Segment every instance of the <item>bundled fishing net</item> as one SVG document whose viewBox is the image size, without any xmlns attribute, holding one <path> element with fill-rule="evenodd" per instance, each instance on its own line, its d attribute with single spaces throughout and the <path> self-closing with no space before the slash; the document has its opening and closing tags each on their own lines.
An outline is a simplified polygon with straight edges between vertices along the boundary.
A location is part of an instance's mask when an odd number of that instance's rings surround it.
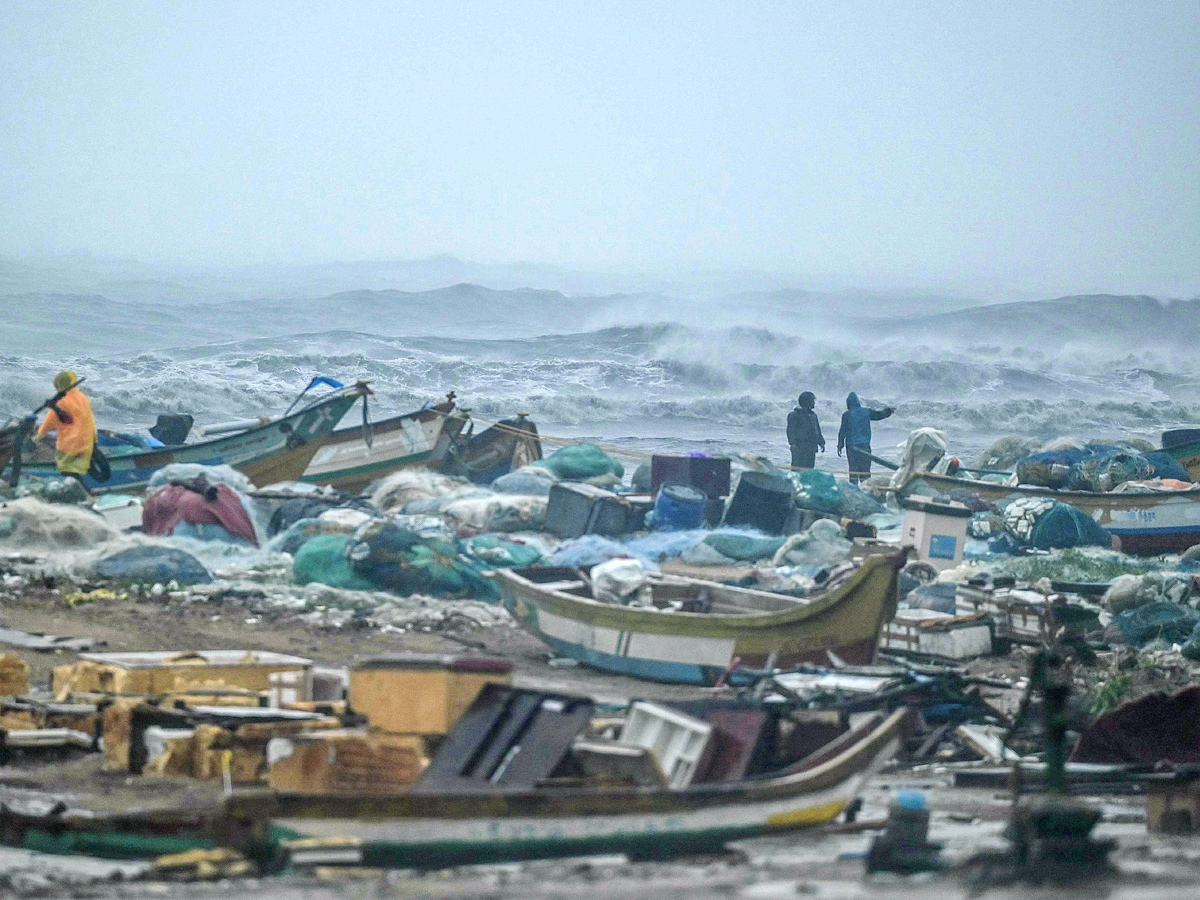
<svg viewBox="0 0 1200 900">
<path fill-rule="evenodd" d="M 383 480 L 372 496 L 371 501 L 376 508 L 384 513 L 398 511 L 412 500 L 444 500 L 474 489 L 470 482 L 459 478 L 454 478 L 423 469 L 412 468 L 399 471 Z"/>
<path fill-rule="evenodd" d="M 0 548 L 15 550 L 32 550 L 48 552 L 91 549 L 110 542 L 122 542 L 122 535 L 103 518 L 86 507 L 49 503 L 30 497 L 0 504 Z"/>
<path fill-rule="evenodd" d="M 546 469 L 562 480 L 588 480 L 603 476 L 614 476 L 617 480 L 624 477 L 624 468 L 622 464 L 599 448 L 589 444 L 581 444 L 563 447 L 548 457 L 532 464 L 533 467 Z"/>
<path fill-rule="evenodd" d="M 357 530 L 346 547 L 346 557 L 353 571 L 376 585 L 403 595 L 422 593 L 443 597 L 474 597 L 478 599 L 488 599 L 496 597 L 495 588 L 480 574 L 491 566 L 471 557 L 457 540 L 438 537 L 426 537 L 386 520 L 372 520 Z"/>
</svg>

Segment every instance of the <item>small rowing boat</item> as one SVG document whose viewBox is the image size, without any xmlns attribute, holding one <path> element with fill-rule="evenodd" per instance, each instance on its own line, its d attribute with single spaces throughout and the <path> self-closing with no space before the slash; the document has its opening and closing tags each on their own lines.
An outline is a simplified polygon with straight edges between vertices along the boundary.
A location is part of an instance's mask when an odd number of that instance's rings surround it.
<svg viewBox="0 0 1200 900">
<path fill-rule="evenodd" d="M 365 423 L 334 431 L 324 440 L 305 470 L 301 480 L 350 492 L 357 493 L 373 481 L 401 468 L 416 465 L 438 467 L 447 456 L 469 419 L 464 415 L 455 415 L 454 395 L 451 391 L 443 402 L 372 424 Z"/>
<path fill-rule="evenodd" d="M 505 606 L 520 625 L 560 654 L 598 669 L 664 682 L 712 684 L 737 661 L 752 668 L 764 666 L 773 653 L 777 667 L 786 668 L 809 662 L 828 664 L 830 652 L 850 664 L 868 664 L 874 661 L 881 628 L 894 614 L 897 601 L 897 574 L 908 554 L 905 550 L 891 555 L 873 555 L 833 571 L 820 594 L 803 598 L 731 586 L 687 577 L 664 575 L 651 577 L 652 606 L 628 606 L 594 600 L 585 570 L 565 568 L 536 568 L 490 572 Z"/>
<path fill-rule="evenodd" d="M 456 409 L 454 392 L 450 392 L 442 403 L 428 405 L 419 410 L 372 424 L 365 423 L 333 431 L 317 451 L 302 477 L 304 481 L 357 493 L 378 479 L 406 467 L 423 466 L 485 484 L 513 469 L 542 458 L 542 450 L 536 427 L 525 415 L 499 422 L 476 435 L 471 433 L 474 424 L 468 412 Z"/>
<path fill-rule="evenodd" d="M 678 790 L 662 786 L 555 786 L 552 781 L 531 790 L 404 794 L 396 796 L 363 796 L 250 793 L 235 794 L 226 801 L 223 818 L 228 822 L 260 823 L 244 832 L 265 834 L 267 822 L 278 833 L 296 833 L 303 838 L 289 842 L 292 854 L 335 849 L 340 861 L 371 866 L 397 866 L 430 869 L 467 864 L 604 853 L 659 857 L 718 850 L 728 841 L 828 823 L 852 804 L 869 778 L 898 752 L 912 713 L 905 708 L 873 717 L 785 769 L 738 781 L 701 783 Z"/>
<path fill-rule="evenodd" d="M 1113 537 L 1114 549 L 1133 554 L 1155 555 L 1181 551 L 1200 543 L 1200 486 L 1188 490 L 1170 491 L 1121 491 L 1109 493 L 1061 490 L 1031 486 L 1014 486 L 928 473 L 914 475 L 939 491 L 965 490 L 975 494 L 989 504 L 1015 497 L 1047 498 L 1069 504 L 1090 516 Z"/>
<path fill-rule="evenodd" d="M 202 442 L 108 456 L 112 476 L 104 483 L 85 475 L 86 486 L 94 493 L 139 491 L 146 487 L 154 473 L 165 466 L 176 463 L 194 463 L 206 465 L 229 465 L 246 475 L 258 487 L 278 482 L 299 480 L 323 441 L 359 398 L 366 398 L 368 389 L 363 382 L 327 395 L 303 409 L 274 421 L 233 434 Z M 25 464 L 24 473 L 35 477 L 50 478 L 58 474 L 52 463 Z"/>
</svg>

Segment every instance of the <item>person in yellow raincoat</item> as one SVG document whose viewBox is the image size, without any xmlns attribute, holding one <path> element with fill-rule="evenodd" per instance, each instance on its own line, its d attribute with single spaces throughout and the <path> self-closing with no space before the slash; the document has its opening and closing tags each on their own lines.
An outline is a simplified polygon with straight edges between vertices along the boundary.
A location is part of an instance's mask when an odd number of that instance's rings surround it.
<svg viewBox="0 0 1200 900">
<path fill-rule="evenodd" d="M 35 440 L 41 440 L 51 431 L 56 432 L 56 466 L 60 473 L 83 481 L 83 476 L 88 472 L 96 442 L 96 427 L 90 401 L 77 386 L 79 379 L 75 372 L 66 369 L 56 375 L 53 382 L 55 391 L 64 394 L 48 411 L 35 436 Z"/>
</svg>

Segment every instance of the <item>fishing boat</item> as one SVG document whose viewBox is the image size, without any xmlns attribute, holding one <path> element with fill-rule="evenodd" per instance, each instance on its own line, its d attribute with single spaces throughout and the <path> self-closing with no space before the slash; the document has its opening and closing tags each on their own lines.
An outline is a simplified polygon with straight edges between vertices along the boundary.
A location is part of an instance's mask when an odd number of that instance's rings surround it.
<svg viewBox="0 0 1200 900">
<path fill-rule="evenodd" d="M 455 412 L 454 392 L 449 392 L 443 402 L 426 406 L 419 410 L 375 423 L 365 423 L 334 431 L 326 437 L 303 473 L 301 480 L 356 493 L 373 481 L 398 469 L 415 465 L 440 466 L 470 418 Z"/>
<path fill-rule="evenodd" d="M 145 488 L 156 471 L 170 464 L 189 463 L 208 465 L 228 465 L 243 473 L 257 486 L 299 479 L 324 440 L 359 398 L 366 402 L 368 387 L 362 382 L 326 395 L 304 408 L 274 421 L 233 434 L 201 442 L 141 451 L 133 450 L 108 457 L 112 476 L 106 481 L 98 481 L 90 475 L 85 477 L 86 486 L 95 493 L 139 491 Z M 57 472 L 52 463 L 33 461 L 24 466 L 23 473 L 37 477 L 56 477 Z"/>
<path fill-rule="evenodd" d="M 1024 485 L 1016 486 L 928 473 L 915 476 L 939 491 L 965 490 L 975 494 L 989 504 L 1016 497 L 1046 498 L 1069 504 L 1090 516 L 1113 537 L 1114 549 L 1133 554 L 1155 555 L 1182 551 L 1200 543 L 1200 486 L 1188 490 L 1168 491 L 1120 491 L 1107 493 L 1063 490 Z"/>
<path fill-rule="evenodd" d="M 467 412 L 456 410 L 454 393 L 450 392 L 441 403 L 428 405 L 419 410 L 372 424 L 364 423 L 335 431 L 327 437 L 310 462 L 301 480 L 357 493 L 374 481 L 402 468 L 422 466 L 488 483 L 512 469 L 541 458 L 541 447 L 534 424 L 523 416 L 500 422 L 477 435 L 470 434 L 474 424 Z"/>
<path fill-rule="evenodd" d="M 490 572 L 504 604 L 519 624 L 558 653 L 597 669 L 671 683 L 712 684 L 735 663 L 761 668 L 774 653 L 776 666 L 789 667 L 808 662 L 828 664 L 830 651 L 849 664 L 869 664 L 874 660 L 881 627 L 894 615 L 897 601 L 897 574 L 908 554 L 905 550 L 891 555 L 873 555 L 833 571 L 820 594 L 802 598 L 679 576 L 663 575 L 651 577 L 652 606 L 627 606 L 593 599 L 587 570 L 549 567 Z"/>
<path fill-rule="evenodd" d="M 903 709 L 871 717 L 786 769 L 738 781 L 695 784 L 686 788 L 554 785 L 553 780 L 533 789 L 468 793 L 411 793 L 392 796 L 349 796 L 255 793 L 235 794 L 225 802 L 225 821 L 269 823 L 275 833 L 294 833 L 302 839 L 287 842 L 292 853 L 336 851 L 339 861 L 366 865 L 435 868 L 465 864 L 603 853 L 657 856 L 717 850 L 728 841 L 828 823 L 854 802 L 867 780 L 897 753 L 908 727 L 911 711 Z"/>
</svg>

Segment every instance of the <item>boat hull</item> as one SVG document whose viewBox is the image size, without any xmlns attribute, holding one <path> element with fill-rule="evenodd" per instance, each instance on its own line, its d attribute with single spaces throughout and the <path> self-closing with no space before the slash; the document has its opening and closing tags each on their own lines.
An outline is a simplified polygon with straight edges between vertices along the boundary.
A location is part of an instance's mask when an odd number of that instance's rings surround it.
<svg viewBox="0 0 1200 900">
<path fill-rule="evenodd" d="M 1184 433 L 1186 436 L 1177 441 L 1168 442 L 1169 433 L 1164 435 L 1164 450 L 1181 465 L 1188 473 L 1191 481 L 1200 481 L 1200 430 L 1189 429 Z"/>
<path fill-rule="evenodd" d="M 1112 536 L 1114 548 L 1128 553 L 1153 555 L 1182 551 L 1200 543 L 1200 488 L 1182 491 L 1100 493 L 1076 491 L 1058 491 L 1047 488 L 1000 485 L 926 473 L 918 476 L 940 491 L 959 489 L 971 491 L 987 502 L 993 503 L 1016 496 L 1053 499 L 1073 506 L 1090 516 Z"/>
<path fill-rule="evenodd" d="M 415 465 L 439 467 L 454 439 L 468 421 L 465 416 L 452 415 L 453 403 L 445 403 L 376 423 L 366 428 L 361 425 L 332 432 L 315 452 L 300 480 L 354 493 L 361 491 L 372 482 L 396 470 Z"/>
<path fill-rule="evenodd" d="M 492 574 L 504 605 L 522 627 L 561 654 L 598 669 L 651 680 L 674 683 L 711 684 L 737 660 L 746 667 L 760 667 L 775 653 L 777 666 L 789 667 L 808 662 L 829 664 L 829 651 L 850 664 L 870 664 L 874 659 L 881 627 L 896 611 L 896 573 L 904 557 L 871 556 L 827 594 L 778 612 L 737 615 L 671 612 L 609 604 L 542 587 L 517 572 L 500 570 Z M 713 584 L 714 589 L 729 592 L 739 590 Z"/>
<path fill-rule="evenodd" d="M 354 387 L 330 396 L 302 411 L 266 425 L 221 438 L 194 444 L 110 457 L 111 478 L 103 483 L 85 475 L 85 484 L 94 493 L 143 491 L 155 473 L 167 465 L 181 463 L 212 465 L 229 465 L 246 475 L 255 486 L 299 479 L 324 440 L 350 408 L 365 392 L 365 388 Z M 24 468 L 24 473 L 36 477 L 56 477 L 57 469 L 47 465 L 31 465 Z"/>
<path fill-rule="evenodd" d="M 268 798 L 231 798 L 225 810 L 231 818 L 250 819 L 269 813 L 273 825 L 312 838 L 353 838 L 362 864 L 430 868 L 463 864 L 619 852 L 640 856 L 660 856 L 715 848 L 731 840 L 828 823 L 852 803 L 867 780 L 898 752 L 910 713 L 900 709 L 879 722 L 839 754 L 810 770 L 745 782 L 704 784 L 680 791 L 663 788 L 582 789 L 550 788 L 518 794 L 494 793 L 381 797 L 322 797 L 283 794 Z"/>
</svg>

